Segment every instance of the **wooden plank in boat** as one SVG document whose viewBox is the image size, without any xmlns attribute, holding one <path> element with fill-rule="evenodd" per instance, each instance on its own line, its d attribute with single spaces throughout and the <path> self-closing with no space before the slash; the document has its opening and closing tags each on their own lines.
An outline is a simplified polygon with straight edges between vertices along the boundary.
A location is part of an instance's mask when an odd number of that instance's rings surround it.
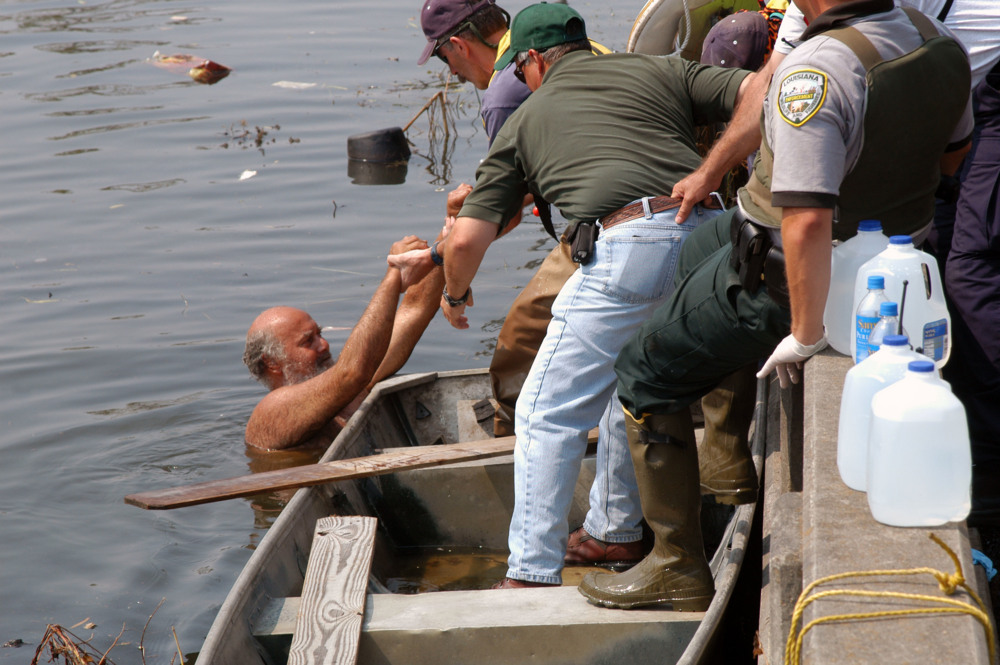
<svg viewBox="0 0 1000 665">
<path fill-rule="evenodd" d="M 431 446 L 407 446 L 385 449 L 381 454 L 302 466 L 128 495 L 124 502 L 149 510 L 171 509 L 255 495 L 266 492 L 312 486 L 342 480 L 375 476 L 401 471 L 496 457 L 512 453 L 515 445 L 515 436 Z M 596 428 L 589 433 L 588 441 L 596 441 L 597 433 Z"/>
<path fill-rule="evenodd" d="M 289 665 L 353 665 L 356 661 L 377 522 L 375 518 L 355 516 L 326 517 L 317 522 L 303 587 L 303 592 L 288 660 Z"/>
</svg>

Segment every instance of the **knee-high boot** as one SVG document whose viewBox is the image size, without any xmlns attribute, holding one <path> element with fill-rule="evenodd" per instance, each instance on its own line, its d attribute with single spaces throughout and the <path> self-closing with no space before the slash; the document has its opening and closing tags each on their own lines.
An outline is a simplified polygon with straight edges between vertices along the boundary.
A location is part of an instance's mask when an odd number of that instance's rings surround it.
<svg viewBox="0 0 1000 665">
<path fill-rule="evenodd" d="M 626 420 L 628 441 L 633 461 L 644 516 L 654 535 L 654 543 L 651 553 L 632 569 L 621 574 L 589 573 L 579 585 L 580 592 L 593 604 L 625 609 L 654 604 L 671 604 L 676 611 L 705 611 L 714 595 L 714 583 L 704 550 L 700 521 L 701 498 L 699 488 L 697 452 L 689 410 L 666 416 L 648 414 L 640 425 L 627 413 Z"/>
<path fill-rule="evenodd" d="M 748 433 L 755 407 L 756 385 L 755 366 L 750 365 L 728 376 L 717 388 L 702 398 L 702 409 L 705 420 L 704 438 L 698 448 L 701 493 L 713 495 L 718 503 L 738 505 L 755 501 L 758 493 L 757 475 L 748 444 Z"/>
</svg>

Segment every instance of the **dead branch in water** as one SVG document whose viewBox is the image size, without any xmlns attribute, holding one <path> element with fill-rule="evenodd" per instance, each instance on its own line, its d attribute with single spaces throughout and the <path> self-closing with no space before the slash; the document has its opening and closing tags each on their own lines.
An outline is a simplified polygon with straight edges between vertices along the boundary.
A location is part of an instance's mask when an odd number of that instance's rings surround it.
<svg viewBox="0 0 1000 665">
<path fill-rule="evenodd" d="M 111 661 L 107 659 L 107 652 L 103 655 L 91 646 L 88 641 L 83 639 L 58 625 L 49 624 L 32 660 L 30 665 L 38 665 L 39 658 L 48 647 L 49 653 L 48 662 L 54 662 L 61 658 L 65 665 L 114 665 Z"/>
</svg>

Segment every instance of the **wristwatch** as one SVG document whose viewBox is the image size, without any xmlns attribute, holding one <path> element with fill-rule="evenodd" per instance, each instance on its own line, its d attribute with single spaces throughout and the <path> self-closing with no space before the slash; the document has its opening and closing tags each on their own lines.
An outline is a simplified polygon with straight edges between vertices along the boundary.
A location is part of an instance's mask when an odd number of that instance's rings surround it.
<svg viewBox="0 0 1000 665">
<path fill-rule="evenodd" d="M 457 299 L 450 296 L 446 285 L 443 291 L 443 297 L 450 307 L 456 307 L 465 304 L 471 295 L 471 285 L 467 290 L 464 295 Z"/>
<path fill-rule="evenodd" d="M 434 264 L 438 266 L 443 266 L 444 262 L 443 257 L 438 253 L 437 248 L 440 241 L 435 241 L 430 247 L 430 256 Z"/>
</svg>

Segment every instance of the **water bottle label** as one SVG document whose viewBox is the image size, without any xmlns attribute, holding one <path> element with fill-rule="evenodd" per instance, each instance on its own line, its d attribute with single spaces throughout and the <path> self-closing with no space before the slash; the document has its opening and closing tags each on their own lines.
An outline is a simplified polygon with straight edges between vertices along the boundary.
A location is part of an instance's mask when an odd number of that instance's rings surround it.
<svg viewBox="0 0 1000 665">
<path fill-rule="evenodd" d="M 947 346 L 947 321 L 943 319 L 928 323 L 924 326 L 923 333 L 923 354 L 936 361 L 942 360 Z"/>
<path fill-rule="evenodd" d="M 880 319 L 879 315 L 871 316 L 864 316 L 860 314 L 856 316 L 856 359 L 858 363 L 869 355 L 868 340 L 871 332 Z"/>
</svg>

